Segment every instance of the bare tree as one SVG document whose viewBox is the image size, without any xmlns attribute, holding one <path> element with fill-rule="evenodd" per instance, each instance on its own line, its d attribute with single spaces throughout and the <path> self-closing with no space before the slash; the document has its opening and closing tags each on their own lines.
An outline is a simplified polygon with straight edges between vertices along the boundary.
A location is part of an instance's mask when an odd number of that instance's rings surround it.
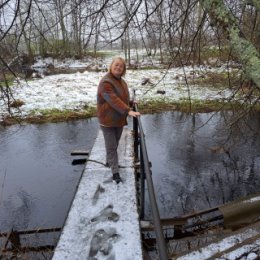
<svg viewBox="0 0 260 260">
<path fill-rule="evenodd" d="M 5 0 L 0 3 L 0 20 L 1 78 L 4 79 L 4 74 L 13 71 L 15 76 L 16 71 L 11 68 L 18 59 L 14 58 L 20 56 L 27 57 L 27 61 L 32 61 L 35 55 L 70 55 L 82 57 L 87 49 L 94 50 L 95 56 L 99 48 L 103 48 L 122 45 L 125 53 L 125 57 L 129 65 L 132 58 L 132 50 L 138 45 L 147 51 L 147 55 L 159 55 L 160 63 L 167 63 L 169 68 L 174 65 L 189 65 L 205 63 L 207 58 L 204 50 L 208 51 L 213 48 L 218 48 L 218 58 L 223 57 L 224 49 L 227 54 L 223 59 L 239 61 L 243 68 L 245 77 L 254 85 L 253 90 L 259 90 L 260 78 L 259 67 L 259 54 L 260 44 L 259 27 L 260 23 L 259 8 L 259 1 L 255 0 L 242 1 L 202 0 L 143 0 L 133 1 L 105 0 L 89 1 L 77 0 L 73 1 L 65 0 Z M 2 95 L 6 95 L 7 91 L 2 91 Z"/>
</svg>

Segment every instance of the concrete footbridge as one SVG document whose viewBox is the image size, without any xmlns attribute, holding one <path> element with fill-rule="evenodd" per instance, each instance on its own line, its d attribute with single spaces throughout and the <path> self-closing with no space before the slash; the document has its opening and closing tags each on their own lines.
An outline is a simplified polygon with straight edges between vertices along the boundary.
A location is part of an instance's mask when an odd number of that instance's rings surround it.
<svg viewBox="0 0 260 260">
<path fill-rule="evenodd" d="M 143 259 L 142 252 L 141 235 L 139 223 L 139 217 L 137 207 L 134 163 L 133 150 L 133 140 L 132 135 L 129 129 L 124 129 L 118 150 L 120 170 L 120 173 L 123 183 L 116 184 L 112 179 L 111 169 L 97 162 L 104 162 L 105 158 L 105 149 L 103 136 L 101 131 L 99 132 L 93 148 L 91 152 L 80 182 L 73 202 L 53 257 L 53 260 L 63 260 L 67 259 L 72 260 L 95 259 L 136 260 Z"/>
</svg>

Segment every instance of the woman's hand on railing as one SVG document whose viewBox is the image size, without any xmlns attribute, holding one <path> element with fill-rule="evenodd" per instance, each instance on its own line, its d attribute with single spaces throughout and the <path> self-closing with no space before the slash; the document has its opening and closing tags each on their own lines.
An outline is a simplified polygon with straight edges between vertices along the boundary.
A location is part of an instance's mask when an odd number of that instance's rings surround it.
<svg viewBox="0 0 260 260">
<path fill-rule="evenodd" d="M 129 116 L 136 117 L 141 115 L 140 112 L 137 112 L 130 110 L 128 113 Z"/>
</svg>

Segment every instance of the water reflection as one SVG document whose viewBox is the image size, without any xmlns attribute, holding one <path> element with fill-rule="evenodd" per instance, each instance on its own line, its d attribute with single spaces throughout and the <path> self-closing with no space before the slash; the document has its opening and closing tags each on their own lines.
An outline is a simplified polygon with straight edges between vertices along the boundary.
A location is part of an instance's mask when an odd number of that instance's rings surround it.
<svg viewBox="0 0 260 260">
<path fill-rule="evenodd" d="M 84 166 L 82 165 L 72 166 L 70 152 L 76 149 L 91 150 L 97 133 L 97 129 L 98 125 L 96 119 L 77 121 L 66 123 L 34 125 L 18 126 L 14 126 L 0 129 L 0 197 L 0 231 L 8 231 L 12 228 L 21 230 L 27 229 L 57 227 L 61 227 L 65 219 L 71 201 Z"/>
<path fill-rule="evenodd" d="M 1 225 L 5 227 L 11 227 L 15 230 L 19 229 L 22 225 L 23 226 L 25 230 L 29 225 L 30 219 L 30 217 L 32 213 L 35 209 L 37 202 L 30 194 L 21 187 L 17 192 L 17 194 L 10 196 L 6 199 L 4 200 L 3 205 L 0 206 L 5 209 L 6 217 L 2 222 Z"/>
<path fill-rule="evenodd" d="M 152 162 L 153 178 L 161 215 L 163 217 L 177 216 L 194 211 L 216 206 L 235 199 L 239 197 L 258 192 L 260 187 L 260 138 L 259 134 L 260 124 L 260 118 L 256 115 L 247 117 L 233 125 L 227 125 L 233 118 L 232 112 L 224 112 L 212 114 L 195 114 L 191 115 L 179 112 L 169 112 L 155 115 L 143 116 L 143 122 L 146 138 L 149 158 Z M 147 207 L 146 214 L 150 214 L 149 207 Z"/>
<path fill-rule="evenodd" d="M 228 125 L 233 117 L 232 112 L 222 112 L 215 114 L 195 114 L 191 115 L 179 112 L 170 112 L 158 114 L 141 116 L 146 139 L 149 159 L 152 163 L 153 177 L 157 199 L 162 217 L 180 216 L 186 213 L 215 206 L 258 191 L 260 187 L 260 119 L 258 115 L 250 116 L 237 124 Z M 97 133 L 98 125 L 96 119 L 65 123 L 19 126 L 14 126 L 0 129 L 0 231 L 8 231 L 13 227 L 17 229 L 26 229 L 56 227 L 61 227 L 65 218 L 83 168 L 81 165 L 72 166 L 70 152 L 75 149 L 91 150 Z M 148 206 L 145 214 L 150 214 Z"/>
</svg>

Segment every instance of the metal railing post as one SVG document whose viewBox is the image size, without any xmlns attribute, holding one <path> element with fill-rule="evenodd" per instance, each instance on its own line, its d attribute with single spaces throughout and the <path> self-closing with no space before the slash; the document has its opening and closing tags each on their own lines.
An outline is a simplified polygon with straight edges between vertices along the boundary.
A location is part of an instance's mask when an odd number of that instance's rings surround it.
<svg viewBox="0 0 260 260">
<path fill-rule="evenodd" d="M 135 117 L 133 117 L 133 123 L 134 143 L 134 153 L 135 161 L 136 163 L 139 159 L 140 183 L 140 209 L 139 216 L 141 220 L 144 219 L 145 207 L 145 175 L 143 157 L 142 153 L 142 149 L 140 146 L 140 154 L 139 153 L 138 147 L 140 143 L 138 129 L 138 119 Z M 135 90 L 133 90 L 133 111 L 136 111 L 135 100 Z M 140 160 L 139 157 L 139 155 L 140 156 Z"/>
<path fill-rule="evenodd" d="M 139 140 L 138 127 L 138 123 L 137 118 L 133 118 L 133 125 L 134 141 L 134 153 L 135 161 L 138 161 L 138 150 Z"/>
<path fill-rule="evenodd" d="M 140 147 L 140 218 L 141 220 L 144 219 L 145 211 L 145 173 L 143 157 L 142 147 Z"/>
<path fill-rule="evenodd" d="M 133 117 L 133 125 L 134 141 L 134 151 L 135 161 L 139 160 L 138 159 L 138 149 L 139 141 L 138 126 L 138 122 L 137 118 Z M 135 101 L 135 90 L 133 90 L 133 105 Z M 133 110 L 136 111 L 135 109 L 136 109 L 134 105 L 133 106 Z"/>
</svg>

